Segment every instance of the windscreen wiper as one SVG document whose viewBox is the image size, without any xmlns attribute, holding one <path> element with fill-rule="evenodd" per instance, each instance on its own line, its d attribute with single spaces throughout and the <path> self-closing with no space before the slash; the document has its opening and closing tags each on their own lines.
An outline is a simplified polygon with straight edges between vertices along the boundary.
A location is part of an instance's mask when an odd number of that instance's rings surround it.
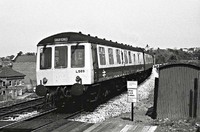
<svg viewBox="0 0 200 132">
<path fill-rule="evenodd" d="M 73 51 L 72 52 L 73 55 L 75 51 L 78 47 L 78 45 L 81 43 L 77 43 Z"/>
</svg>

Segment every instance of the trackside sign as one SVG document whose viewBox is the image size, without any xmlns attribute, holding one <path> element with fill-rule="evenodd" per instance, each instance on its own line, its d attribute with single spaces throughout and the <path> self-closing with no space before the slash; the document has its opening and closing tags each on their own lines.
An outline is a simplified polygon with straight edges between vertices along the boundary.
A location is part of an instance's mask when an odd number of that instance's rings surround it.
<svg viewBox="0 0 200 132">
<path fill-rule="evenodd" d="M 131 102 L 136 103 L 137 101 L 137 94 L 138 82 L 136 81 L 127 81 L 128 96 L 128 102 Z"/>
</svg>

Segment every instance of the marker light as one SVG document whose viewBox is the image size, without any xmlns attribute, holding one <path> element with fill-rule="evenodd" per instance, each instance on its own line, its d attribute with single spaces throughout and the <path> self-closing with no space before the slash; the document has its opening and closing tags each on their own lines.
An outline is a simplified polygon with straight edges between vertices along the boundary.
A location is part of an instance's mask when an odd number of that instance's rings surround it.
<svg viewBox="0 0 200 132">
<path fill-rule="evenodd" d="M 45 84 L 49 81 L 48 80 L 45 76 L 43 79 L 43 84 Z"/>
<path fill-rule="evenodd" d="M 78 83 L 82 84 L 82 79 L 78 76 L 77 76 L 75 81 Z"/>
</svg>

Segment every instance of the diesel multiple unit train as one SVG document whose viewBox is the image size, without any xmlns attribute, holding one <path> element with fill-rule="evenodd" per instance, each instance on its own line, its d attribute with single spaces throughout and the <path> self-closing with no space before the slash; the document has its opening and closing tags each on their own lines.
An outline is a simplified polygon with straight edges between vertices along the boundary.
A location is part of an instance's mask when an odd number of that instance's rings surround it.
<svg viewBox="0 0 200 132">
<path fill-rule="evenodd" d="M 36 70 L 37 84 L 36 91 L 37 95 L 46 97 L 50 99 L 57 107 L 61 107 L 71 102 L 76 102 L 78 97 L 80 102 L 84 102 L 86 104 L 103 100 L 110 94 L 121 91 L 126 85 L 127 80 L 139 80 L 150 75 L 153 64 L 154 58 L 152 55 L 148 54 L 141 48 L 137 48 L 127 45 L 116 43 L 118 42 L 109 41 L 105 39 L 101 39 L 97 37 L 93 37 L 89 35 L 85 35 L 80 32 L 79 33 L 71 32 L 65 32 L 50 36 L 40 41 L 37 46 L 37 63 Z"/>
</svg>

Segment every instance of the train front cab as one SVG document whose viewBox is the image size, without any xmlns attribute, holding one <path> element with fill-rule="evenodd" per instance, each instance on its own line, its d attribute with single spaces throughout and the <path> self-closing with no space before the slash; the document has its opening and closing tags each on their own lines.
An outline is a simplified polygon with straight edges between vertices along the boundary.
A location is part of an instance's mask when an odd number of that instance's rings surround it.
<svg viewBox="0 0 200 132">
<path fill-rule="evenodd" d="M 37 53 L 37 62 L 36 71 L 37 81 L 36 94 L 40 96 L 46 96 L 48 93 L 53 94 L 55 93 L 57 89 L 61 89 L 64 93 L 64 98 L 71 98 L 71 95 L 77 95 L 77 96 L 82 94 L 86 87 L 85 86 L 92 84 L 94 81 L 94 72 L 93 68 L 92 57 L 91 44 L 89 43 L 73 43 L 67 44 L 61 44 L 42 46 L 38 46 Z"/>
</svg>

